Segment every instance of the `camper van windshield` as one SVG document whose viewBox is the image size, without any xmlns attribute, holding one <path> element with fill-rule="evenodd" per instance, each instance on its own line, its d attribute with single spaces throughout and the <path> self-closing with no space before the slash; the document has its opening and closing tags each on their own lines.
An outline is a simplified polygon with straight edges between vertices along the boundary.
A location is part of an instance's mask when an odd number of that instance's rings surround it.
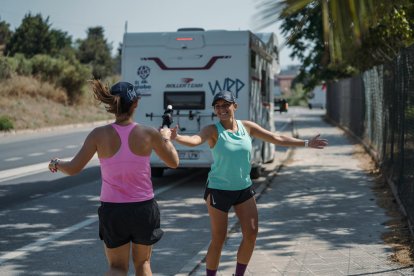
<svg viewBox="0 0 414 276">
<path fill-rule="evenodd" d="M 205 109 L 205 92 L 203 91 L 191 92 L 164 92 L 164 109 L 166 109 L 168 105 L 172 105 L 175 110 L 201 110 Z"/>
</svg>

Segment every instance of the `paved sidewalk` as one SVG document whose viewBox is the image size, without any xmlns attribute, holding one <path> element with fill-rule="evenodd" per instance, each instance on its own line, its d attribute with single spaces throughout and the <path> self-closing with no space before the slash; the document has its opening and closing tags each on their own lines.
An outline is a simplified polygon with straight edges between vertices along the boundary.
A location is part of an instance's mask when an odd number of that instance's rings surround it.
<svg viewBox="0 0 414 276">
<path fill-rule="evenodd" d="M 414 275 L 413 267 L 403 267 L 388 260 L 393 250 L 381 240 L 381 234 L 387 231 L 384 223 L 389 219 L 382 208 L 378 207 L 372 189 L 373 179 L 358 166 L 358 161 L 352 156 L 354 147 L 341 130 L 324 122 L 320 113 L 303 109 L 294 120 L 296 130 L 301 138 L 309 138 L 318 133 L 329 140 L 329 146 L 323 150 L 300 148 L 295 149 L 292 160 L 281 170 L 258 200 L 259 218 L 259 233 L 255 250 L 246 275 L 362 275 Z M 240 231 L 230 234 L 223 251 L 218 275 L 230 275 L 234 273 L 237 249 L 241 238 Z M 203 263 L 190 275 L 205 275 L 205 263 Z"/>
</svg>

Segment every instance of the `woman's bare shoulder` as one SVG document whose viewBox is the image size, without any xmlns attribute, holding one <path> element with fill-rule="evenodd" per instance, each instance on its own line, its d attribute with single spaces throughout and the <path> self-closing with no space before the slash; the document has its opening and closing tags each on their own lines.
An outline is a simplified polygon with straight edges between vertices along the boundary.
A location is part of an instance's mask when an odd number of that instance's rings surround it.
<svg viewBox="0 0 414 276">
<path fill-rule="evenodd" d="M 256 124 L 254 122 L 247 120 L 240 120 L 243 124 L 244 125 L 250 126 L 251 125 Z"/>
<path fill-rule="evenodd" d="M 142 139 L 152 139 L 158 135 L 159 135 L 159 131 L 153 127 L 140 124 L 137 124 L 135 127 L 134 132 Z"/>
<path fill-rule="evenodd" d="M 135 129 L 139 130 L 139 131 L 150 135 L 158 132 L 158 130 L 151 126 L 144 125 L 140 124 L 137 124 L 135 128 Z"/>
<path fill-rule="evenodd" d="M 215 124 L 210 124 L 204 127 L 206 129 L 212 130 L 216 130 L 217 128 Z"/>
<path fill-rule="evenodd" d="M 217 132 L 217 128 L 215 124 L 211 124 L 206 126 L 200 131 L 204 132 L 209 133 L 215 133 Z"/>
<path fill-rule="evenodd" d="M 111 124 L 107 124 L 109 125 L 105 125 L 97 127 L 92 130 L 90 134 L 93 135 L 98 135 L 98 136 L 113 130 L 113 126 L 112 128 Z"/>
<path fill-rule="evenodd" d="M 241 120 L 241 122 L 246 129 L 250 135 L 252 135 L 254 131 L 258 128 L 258 125 L 254 122 L 247 120 Z"/>
</svg>

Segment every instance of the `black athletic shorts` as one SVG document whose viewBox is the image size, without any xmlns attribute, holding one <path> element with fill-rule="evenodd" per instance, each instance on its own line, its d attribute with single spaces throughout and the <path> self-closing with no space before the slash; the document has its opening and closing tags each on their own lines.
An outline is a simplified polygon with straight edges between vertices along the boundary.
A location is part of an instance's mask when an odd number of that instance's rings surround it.
<svg viewBox="0 0 414 276">
<path fill-rule="evenodd" d="M 99 235 L 101 240 L 103 240 L 108 248 L 115 248 L 130 242 L 145 245 L 152 245 L 161 239 L 163 232 L 160 227 L 160 214 L 157 202 L 153 199 L 144 202 L 128 203 L 111 203 L 101 202 L 101 206 L 98 208 L 99 222 Z"/>
<path fill-rule="evenodd" d="M 233 205 L 241 204 L 251 198 L 255 195 L 255 191 L 251 185 L 250 187 L 240 190 L 232 191 L 228 190 L 224 190 L 214 189 L 206 187 L 204 195 L 204 199 L 207 200 L 209 193 L 210 195 L 210 205 L 215 208 L 227 213 Z"/>
</svg>

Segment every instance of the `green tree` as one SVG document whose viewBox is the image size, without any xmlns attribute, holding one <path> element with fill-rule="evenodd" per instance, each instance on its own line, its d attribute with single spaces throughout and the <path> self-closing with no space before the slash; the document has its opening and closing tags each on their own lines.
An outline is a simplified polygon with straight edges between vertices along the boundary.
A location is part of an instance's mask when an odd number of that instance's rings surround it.
<svg viewBox="0 0 414 276">
<path fill-rule="evenodd" d="M 304 82 L 306 89 L 310 89 L 322 81 L 346 77 L 364 70 L 393 58 L 398 52 L 400 48 L 408 45 L 413 42 L 413 6 L 406 0 L 387 1 L 383 0 L 379 1 L 365 0 L 312 0 L 286 0 L 280 1 L 264 0 L 260 9 L 263 17 L 260 24 L 266 26 L 280 20 L 283 34 L 287 37 L 286 45 L 293 49 L 292 57 L 296 57 L 303 62 L 298 79 Z"/>
<path fill-rule="evenodd" d="M 60 30 L 52 29 L 50 32 L 50 37 L 52 46 L 51 53 L 49 53 L 53 56 L 57 56 L 62 55 L 66 57 L 68 55 L 75 55 L 75 51 L 73 47 L 72 46 L 72 37 L 68 35 L 68 33 Z"/>
<path fill-rule="evenodd" d="M 51 25 L 49 23 L 49 18 L 44 19 L 40 14 L 33 16 L 29 13 L 24 17 L 20 26 L 16 30 L 12 36 L 6 46 L 6 54 L 13 56 L 17 53 L 21 53 L 29 58 L 39 54 L 45 54 L 55 56 L 59 54 L 61 50 L 71 46 L 71 37 L 65 32 L 51 29 Z"/>
<path fill-rule="evenodd" d="M 260 9 L 263 16 L 261 23 L 263 25 L 270 25 L 280 20 L 293 15 L 304 9 L 308 9 L 311 14 L 313 10 L 322 10 L 321 14 L 324 46 L 327 54 L 324 62 L 334 65 L 354 60 L 354 52 L 362 49 L 362 46 L 366 47 L 375 44 L 377 56 L 371 58 L 378 61 L 378 53 L 380 53 L 385 57 L 389 57 L 391 48 L 396 52 L 402 47 L 410 45 L 414 42 L 413 29 L 412 23 L 413 17 L 410 17 L 413 7 L 411 0 L 333 0 L 283 0 L 279 1 L 271 0 L 262 0 Z M 308 14 L 304 14 L 301 24 L 295 28 L 296 32 L 300 31 L 300 27 L 306 24 Z M 367 52 L 372 53 L 372 48 Z"/>
<path fill-rule="evenodd" d="M 10 24 L 4 21 L 0 21 L 0 52 L 2 47 L 7 44 L 12 34 L 12 32 L 10 29 Z"/>
<path fill-rule="evenodd" d="M 43 54 L 50 53 L 51 49 L 50 26 L 48 22 L 48 18 L 44 19 L 40 14 L 33 16 L 29 13 L 30 14 L 25 15 L 21 24 L 16 30 L 6 47 L 6 54 L 13 56 L 14 54 L 18 53 L 22 53 L 27 57 L 31 57 L 37 54 Z"/>
<path fill-rule="evenodd" d="M 311 5 L 306 7 L 294 14 L 283 19 L 281 27 L 282 34 L 287 37 L 286 45 L 292 49 L 291 58 L 295 57 L 302 62 L 298 74 L 294 81 L 297 84 L 303 83 L 303 88 L 308 92 L 323 81 L 346 77 L 350 76 L 356 72 L 354 68 L 350 66 L 346 66 L 333 68 L 331 66 L 327 66 L 325 60 L 330 58 L 327 54 L 323 38 L 323 31 L 322 10 L 319 6 L 315 7 Z"/>
<path fill-rule="evenodd" d="M 108 44 L 104 36 L 104 30 L 102 26 L 88 28 L 86 40 L 78 40 L 79 47 L 78 49 L 77 56 L 81 63 L 88 64 L 92 66 L 92 73 L 94 78 L 99 79 L 103 79 L 113 73 L 114 62 L 111 56 L 111 45 Z"/>
</svg>

